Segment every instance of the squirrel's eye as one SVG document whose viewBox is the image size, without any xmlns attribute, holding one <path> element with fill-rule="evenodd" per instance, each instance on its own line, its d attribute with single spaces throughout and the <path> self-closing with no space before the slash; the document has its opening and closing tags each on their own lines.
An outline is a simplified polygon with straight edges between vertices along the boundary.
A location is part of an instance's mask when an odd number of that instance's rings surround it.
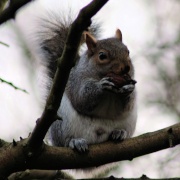
<svg viewBox="0 0 180 180">
<path fill-rule="evenodd" d="M 99 52 L 99 59 L 102 60 L 107 59 L 107 56 L 105 52 Z"/>
</svg>

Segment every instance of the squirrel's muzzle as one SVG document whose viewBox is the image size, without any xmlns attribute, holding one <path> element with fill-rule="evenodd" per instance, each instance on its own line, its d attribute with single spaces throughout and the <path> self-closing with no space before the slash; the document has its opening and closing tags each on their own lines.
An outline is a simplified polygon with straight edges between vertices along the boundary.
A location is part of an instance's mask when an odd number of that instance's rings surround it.
<svg viewBox="0 0 180 180">
<path fill-rule="evenodd" d="M 112 68 L 113 73 L 118 74 L 116 75 L 121 75 L 128 74 L 128 73 L 130 70 L 130 65 L 129 64 L 123 65 L 115 64 Z"/>
</svg>

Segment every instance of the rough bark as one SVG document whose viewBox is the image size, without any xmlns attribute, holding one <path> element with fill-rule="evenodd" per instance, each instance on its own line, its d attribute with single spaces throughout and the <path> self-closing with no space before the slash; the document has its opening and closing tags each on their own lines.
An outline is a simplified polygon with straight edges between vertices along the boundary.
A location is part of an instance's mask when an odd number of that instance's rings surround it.
<svg viewBox="0 0 180 180">
<path fill-rule="evenodd" d="M 96 145 L 90 146 L 88 153 L 80 154 L 68 148 L 54 147 L 43 144 L 42 148 L 38 152 L 34 152 L 29 149 L 28 143 L 28 139 L 22 140 L 15 142 L 11 143 L 0 149 L 0 175 L 4 174 L 9 176 L 12 172 L 16 172 L 28 169 L 54 170 L 57 169 L 66 169 L 83 168 L 88 167 L 99 166 L 108 163 L 125 160 L 132 160 L 137 157 L 158 151 L 164 149 L 173 147 L 180 144 L 180 123 L 173 126 L 154 132 L 149 133 L 123 141 L 124 142 L 118 143 L 108 142 Z"/>
</svg>

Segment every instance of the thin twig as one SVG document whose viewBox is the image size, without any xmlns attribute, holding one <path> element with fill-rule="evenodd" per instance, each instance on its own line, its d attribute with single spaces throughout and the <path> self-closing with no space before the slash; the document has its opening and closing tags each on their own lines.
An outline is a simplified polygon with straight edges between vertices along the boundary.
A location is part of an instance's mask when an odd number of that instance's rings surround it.
<svg viewBox="0 0 180 180">
<path fill-rule="evenodd" d="M 5 80 L 1 78 L 0 77 L 0 81 L 3 83 L 5 83 L 9 85 L 15 89 L 15 90 L 19 90 L 25 93 L 30 94 L 24 89 L 20 88 L 16 86 L 11 82 Z"/>
<path fill-rule="evenodd" d="M 0 41 L 0 44 L 5 45 L 3 46 L 9 47 L 9 45 L 5 43 Z"/>
</svg>

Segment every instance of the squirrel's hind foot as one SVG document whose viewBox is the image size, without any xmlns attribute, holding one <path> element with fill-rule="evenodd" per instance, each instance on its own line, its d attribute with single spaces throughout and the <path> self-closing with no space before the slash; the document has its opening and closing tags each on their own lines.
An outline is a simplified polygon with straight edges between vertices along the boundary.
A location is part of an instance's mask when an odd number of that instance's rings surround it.
<svg viewBox="0 0 180 180">
<path fill-rule="evenodd" d="M 72 149 L 76 149 L 77 151 L 82 153 L 88 151 L 88 145 L 85 139 L 81 138 L 75 139 L 76 138 L 72 139 L 71 139 L 69 143 L 69 147 Z"/>
<path fill-rule="evenodd" d="M 109 138 L 111 139 L 109 140 L 117 141 L 121 141 L 127 138 L 127 131 L 123 129 L 119 130 L 115 130 L 111 132 L 113 133 L 111 133 Z"/>
</svg>

